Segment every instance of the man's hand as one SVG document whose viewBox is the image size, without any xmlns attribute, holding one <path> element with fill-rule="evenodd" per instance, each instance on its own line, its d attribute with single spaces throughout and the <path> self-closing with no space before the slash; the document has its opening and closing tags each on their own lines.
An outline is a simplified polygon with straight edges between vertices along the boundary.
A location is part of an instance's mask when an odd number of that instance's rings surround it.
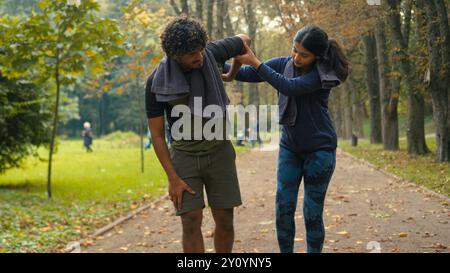
<svg viewBox="0 0 450 273">
<path fill-rule="evenodd" d="M 236 36 L 240 37 L 244 44 L 244 45 L 248 45 L 250 48 L 252 40 L 251 39 L 247 34 L 240 34 L 236 35 Z M 241 53 L 243 53 L 241 54 L 245 53 L 245 47 Z"/>
<path fill-rule="evenodd" d="M 169 178 L 169 192 L 170 200 L 173 202 L 174 206 L 177 210 L 181 210 L 182 208 L 183 193 L 186 191 L 193 195 L 196 193 L 180 178 L 181 177 L 175 176 L 171 178 Z"/>
<path fill-rule="evenodd" d="M 222 74 L 221 77 L 224 82 L 232 82 L 234 79 L 230 73 L 226 73 L 228 74 Z"/>
</svg>

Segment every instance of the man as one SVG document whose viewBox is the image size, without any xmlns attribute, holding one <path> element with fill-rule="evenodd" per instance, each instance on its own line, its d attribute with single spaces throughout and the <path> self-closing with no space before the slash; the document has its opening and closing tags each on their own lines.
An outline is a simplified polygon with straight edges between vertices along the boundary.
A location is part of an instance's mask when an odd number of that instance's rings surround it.
<svg viewBox="0 0 450 273">
<path fill-rule="evenodd" d="M 168 177 L 169 183 L 169 195 L 178 215 L 181 219 L 183 230 L 183 252 L 204 252 L 204 245 L 201 227 L 203 217 L 202 212 L 205 206 L 203 190 L 206 189 L 208 200 L 216 226 L 214 236 L 215 252 L 228 253 L 232 251 L 234 239 L 233 208 L 242 205 L 235 163 L 236 154 L 230 141 L 225 139 L 208 140 L 204 138 L 175 139 L 171 136 L 172 141 L 170 151 L 165 140 L 165 117 L 170 127 L 179 120 L 171 111 L 178 105 L 186 105 L 195 112 L 194 97 L 200 97 L 205 106 L 217 104 L 222 110 L 229 101 L 226 95 L 218 66 L 223 66 L 226 60 L 245 52 L 244 42 L 250 44 L 249 36 L 243 34 L 209 43 L 205 29 L 198 21 L 185 17 L 179 17 L 171 21 L 166 27 L 161 36 L 161 44 L 166 56 L 148 79 L 146 89 L 146 109 L 154 147 L 156 154 Z M 208 119 L 201 118 L 203 125 Z M 193 114 L 192 119 L 198 118 Z"/>
</svg>

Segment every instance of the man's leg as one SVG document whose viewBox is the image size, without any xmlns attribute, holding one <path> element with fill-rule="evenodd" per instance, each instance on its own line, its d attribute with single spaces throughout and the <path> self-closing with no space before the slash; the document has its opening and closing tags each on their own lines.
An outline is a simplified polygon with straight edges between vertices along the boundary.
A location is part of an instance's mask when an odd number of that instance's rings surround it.
<svg viewBox="0 0 450 273">
<path fill-rule="evenodd" d="M 183 232 L 183 251 L 186 253 L 205 253 L 203 238 L 201 230 L 202 220 L 203 216 L 202 209 L 192 211 L 188 212 L 181 215 L 182 224 Z"/>
<path fill-rule="evenodd" d="M 211 209 L 213 217 L 215 221 L 215 227 L 214 240 L 215 248 L 217 253 L 231 253 L 233 248 L 234 238 L 234 227 L 233 223 L 234 209 L 233 208 L 229 209 Z"/>
</svg>

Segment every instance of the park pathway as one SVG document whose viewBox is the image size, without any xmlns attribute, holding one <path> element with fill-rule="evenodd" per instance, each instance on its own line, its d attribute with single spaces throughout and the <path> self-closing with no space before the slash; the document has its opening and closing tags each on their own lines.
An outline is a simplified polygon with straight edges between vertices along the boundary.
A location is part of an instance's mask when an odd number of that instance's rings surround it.
<svg viewBox="0 0 450 273">
<path fill-rule="evenodd" d="M 336 170 L 328 191 L 324 214 L 326 230 L 326 239 L 323 252 L 367 252 L 380 250 L 382 252 L 450 252 L 450 220 L 449 199 L 435 194 L 409 182 L 400 181 L 338 151 Z M 258 253 L 263 252 L 278 252 L 274 219 L 275 180 L 277 151 L 275 147 L 266 147 L 239 154 L 237 161 L 241 190 L 244 204 L 235 211 L 235 239 L 234 252 Z M 82 248 L 82 252 L 116 252 L 120 253 L 131 252 L 181 252 L 181 226 L 179 218 L 174 215 L 171 202 L 166 198 L 119 226 L 90 242 L 87 246 Z M 295 250 L 299 252 L 305 252 L 305 233 L 302 215 L 303 185 L 299 195 L 299 202 L 296 216 L 297 230 Z M 209 210 L 205 208 L 203 230 L 207 252 L 213 252 L 213 234 L 214 224 Z"/>
</svg>

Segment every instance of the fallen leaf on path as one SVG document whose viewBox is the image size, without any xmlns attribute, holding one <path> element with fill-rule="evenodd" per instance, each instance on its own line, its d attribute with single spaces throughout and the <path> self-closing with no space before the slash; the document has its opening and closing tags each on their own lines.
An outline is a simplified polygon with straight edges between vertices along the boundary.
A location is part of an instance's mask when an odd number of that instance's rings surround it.
<svg viewBox="0 0 450 273">
<path fill-rule="evenodd" d="M 400 246 L 399 248 L 398 246 L 393 248 L 392 247 L 391 252 L 395 253 L 399 253 L 400 251 Z"/>
<path fill-rule="evenodd" d="M 336 234 L 341 235 L 345 237 L 349 238 L 350 236 L 349 232 L 345 231 L 339 231 L 341 232 L 337 232 Z"/>
<path fill-rule="evenodd" d="M 408 233 L 406 232 L 400 232 L 399 235 L 399 237 L 404 238 L 408 236 Z"/>
<path fill-rule="evenodd" d="M 439 243 L 436 243 L 436 244 L 428 246 L 421 246 L 421 248 L 425 248 L 440 249 L 447 249 L 448 247 L 443 245 Z"/>
<path fill-rule="evenodd" d="M 91 246 L 92 246 L 96 245 L 95 244 L 93 240 L 89 239 L 87 240 L 86 240 L 80 244 L 84 247 Z"/>
</svg>

